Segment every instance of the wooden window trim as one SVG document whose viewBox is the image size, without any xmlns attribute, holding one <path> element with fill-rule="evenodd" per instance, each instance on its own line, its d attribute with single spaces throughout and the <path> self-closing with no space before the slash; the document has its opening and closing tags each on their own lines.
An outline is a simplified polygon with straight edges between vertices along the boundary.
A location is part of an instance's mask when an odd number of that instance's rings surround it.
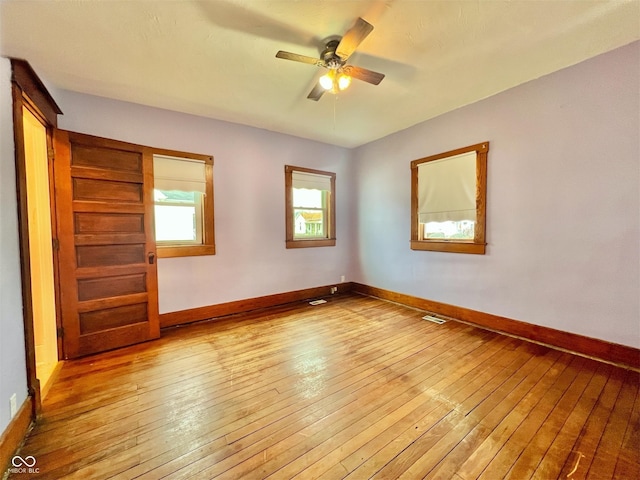
<svg viewBox="0 0 640 480">
<path fill-rule="evenodd" d="M 489 141 L 461 148 L 415 160 L 411 162 L 411 238 L 410 245 L 412 250 L 437 251 L 455 253 L 480 254 L 486 254 L 486 206 L 487 184 L 487 155 L 489 148 Z M 418 190 L 418 165 L 425 163 L 466 153 L 476 151 L 476 222 L 473 240 L 438 240 L 419 239 Z"/>
<path fill-rule="evenodd" d="M 205 162 L 206 188 L 206 193 L 204 198 L 203 213 L 204 224 L 203 229 L 203 245 L 156 245 L 157 255 L 160 258 L 167 258 L 192 256 L 215 255 L 214 199 L 213 178 L 213 168 L 214 160 L 212 156 L 163 149 L 149 148 L 146 153 L 151 156 L 156 155 L 161 155 L 199 160 Z"/>
<path fill-rule="evenodd" d="M 335 198 L 335 173 L 308 168 L 285 165 L 285 214 L 286 236 L 286 248 L 302 248 L 317 247 L 336 246 Z M 295 239 L 293 225 L 294 214 L 293 201 L 292 174 L 294 171 L 322 175 L 330 177 L 331 189 L 329 193 L 328 206 L 328 219 L 327 223 L 328 231 L 328 238 L 324 239 Z"/>
</svg>

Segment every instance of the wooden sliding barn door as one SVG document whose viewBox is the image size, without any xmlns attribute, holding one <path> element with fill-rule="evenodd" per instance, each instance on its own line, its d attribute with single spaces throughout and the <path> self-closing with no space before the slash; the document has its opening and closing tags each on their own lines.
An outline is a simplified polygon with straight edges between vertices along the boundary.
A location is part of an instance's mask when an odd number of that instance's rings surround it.
<svg viewBox="0 0 640 480">
<path fill-rule="evenodd" d="M 56 129 L 54 133 L 54 167 L 56 190 L 56 215 L 58 224 L 61 297 L 64 351 L 67 359 L 141 342 L 159 337 L 156 256 L 153 228 L 153 186 L 152 157 L 144 147 Z"/>
</svg>

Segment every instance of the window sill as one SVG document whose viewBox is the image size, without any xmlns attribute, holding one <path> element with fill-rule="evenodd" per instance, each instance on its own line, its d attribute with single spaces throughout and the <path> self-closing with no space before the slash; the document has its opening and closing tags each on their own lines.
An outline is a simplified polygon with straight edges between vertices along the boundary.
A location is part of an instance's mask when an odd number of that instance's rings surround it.
<svg viewBox="0 0 640 480">
<path fill-rule="evenodd" d="M 185 257 L 190 256 L 194 256 L 215 255 L 215 245 L 199 245 L 195 246 L 189 245 L 184 245 L 182 246 L 157 246 L 156 249 L 158 258 Z"/>
<path fill-rule="evenodd" d="M 312 240 L 286 240 L 286 248 L 301 248 L 316 247 L 335 246 L 336 242 L 336 239 L 316 239 Z"/>
<path fill-rule="evenodd" d="M 419 241 L 413 240 L 411 243 L 411 250 L 438 251 L 453 253 L 482 254 L 485 254 L 486 247 L 485 243 L 462 242 L 456 241 Z"/>
</svg>

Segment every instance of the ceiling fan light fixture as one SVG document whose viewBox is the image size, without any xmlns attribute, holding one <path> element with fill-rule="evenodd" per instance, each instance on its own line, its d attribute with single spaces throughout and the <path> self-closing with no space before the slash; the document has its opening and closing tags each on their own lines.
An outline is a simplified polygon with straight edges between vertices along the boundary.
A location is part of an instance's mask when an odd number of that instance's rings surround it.
<svg viewBox="0 0 640 480">
<path fill-rule="evenodd" d="M 343 73 L 339 73 L 334 69 L 330 69 L 326 74 L 320 77 L 319 81 L 320 85 L 324 90 L 334 92 L 332 93 L 337 93 L 338 91 L 342 91 L 349 87 L 351 81 L 351 77 Z"/>
<path fill-rule="evenodd" d="M 338 77 L 337 82 L 339 90 L 344 90 L 349 87 L 349 86 L 351 82 L 351 77 L 347 75 L 341 73 Z"/>
<path fill-rule="evenodd" d="M 324 75 L 320 76 L 319 82 L 322 87 L 323 88 L 328 91 L 333 89 L 334 81 L 333 75 L 331 75 L 333 71 L 330 71 Z"/>
</svg>

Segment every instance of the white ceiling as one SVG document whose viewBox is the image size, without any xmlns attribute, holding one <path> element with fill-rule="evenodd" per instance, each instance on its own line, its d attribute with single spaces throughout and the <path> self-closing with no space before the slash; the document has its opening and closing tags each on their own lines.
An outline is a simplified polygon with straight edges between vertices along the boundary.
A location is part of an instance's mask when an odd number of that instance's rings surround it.
<svg viewBox="0 0 640 480">
<path fill-rule="evenodd" d="M 275 0 L 153 1 L 149 0 L 105 1 L 2 0 L 0 14 L 0 55 L 27 59 L 39 75 L 55 87 L 235 122 L 347 147 L 361 145 L 538 77 L 640 39 L 640 0 L 591 1 L 587 0 L 468 0 L 464 1 L 400 0 Z M 316 103 L 305 98 L 323 71 L 313 66 L 274 58 L 278 49 L 317 57 L 327 37 L 344 34 L 359 16 L 376 26 L 347 63 L 385 73 L 386 77 L 378 87 L 355 80 L 349 89 L 339 95 L 326 94 Z"/>
</svg>

